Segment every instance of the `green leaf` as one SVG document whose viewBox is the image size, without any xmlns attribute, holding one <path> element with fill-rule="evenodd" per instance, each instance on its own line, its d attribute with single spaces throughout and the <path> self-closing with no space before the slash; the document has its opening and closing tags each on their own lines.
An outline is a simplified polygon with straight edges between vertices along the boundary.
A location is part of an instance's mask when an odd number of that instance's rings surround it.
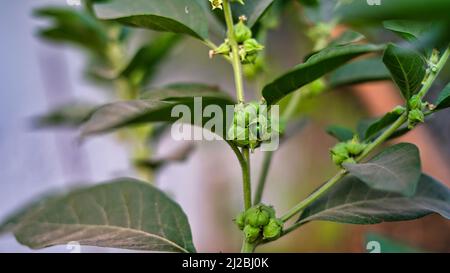
<svg viewBox="0 0 450 273">
<path fill-rule="evenodd" d="M 373 121 L 374 122 L 370 122 L 367 128 L 364 132 L 362 139 L 367 140 L 372 138 L 376 136 L 385 129 L 396 121 L 401 115 L 401 114 L 394 111 L 390 112 L 389 112 L 382 117 Z"/>
<path fill-rule="evenodd" d="M 384 63 L 390 72 L 393 79 L 399 88 L 404 98 L 407 100 L 412 96 L 418 92 L 422 84 L 422 82 L 426 74 L 425 61 L 423 57 L 419 53 L 412 49 L 404 48 L 391 44 L 386 49 L 384 53 L 383 60 Z"/>
<path fill-rule="evenodd" d="M 392 31 L 398 34 L 403 38 L 409 41 L 413 41 L 420 37 L 425 33 L 432 27 L 433 23 L 431 22 L 421 22 L 410 20 L 388 20 L 383 22 L 383 26 L 387 29 Z"/>
<path fill-rule="evenodd" d="M 389 222 L 411 220 L 423 217 L 433 213 L 437 213 L 450 220 L 450 190 L 444 185 L 438 182 L 429 176 L 422 174 L 416 191 L 414 195 L 410 197 L 403 196 L 399 194 L 391 192 L 376 190 L 370 187 L 366 184 L 355 177 L 351 176 L 347 176 L 328 192 L 305 209 L 298 220 L 300 224 L 315 220 L 319 220 L 355 224 L 375 224 L 383 222 Z"/>
<path fill-rule="evenodd" d="M 436 109 L 434 110 L 441 110 L 450 107 L 450 83 L 448 83 L 441 93 L 440 93 L 436 102 L 435 101 Z"/>
<path fill-rule="evenodd" d="M 329 82 L 332 87 L 336 87 L 360 83 L 383 80 L 387 80 L 391 79 L 390 74 L 380 58 L 371 58 L 367 59 L 357 60 L 356 61 L 349 63 L 337 69 L 330 76 L 330 80 Z"/>
<path fill-rule="evenodd" d="M 33 119 L 33 126 L 37 128 L 69 128 L 78 127 L 88 120 L 94 111 L 96 107 L 91 104 L 82 102 L 73 102 L 68 104 L 63 105 L 54 109 L 48 113 L 37 117 Z"/>
<path fill-rule="evenodd" d="M 208 38 L 208 23 L 206 13 L 202 7 L 197 1 L 187 0 L 150 0 L 135 0 L 131 1 L 115 0 L 111 0 L 103 3 L 98 3 L 94 5 L 95 12 L 98 18 L 106 20 L 114 20 L 127 25 L 137 27 L 146 28 L 159 31 L 187 34 L 202 40 Z"/>
<path fill-rule="evenodd" d="M 340 141 L 340 142 L 344 142 L 352 139 L 354 135 L 353 131 L 347 128 L 339 126 L 332 125 L 332 126 L 327 127 L 326 132 L 330 135 L 334 137 Z"/>
<path fill-rule="evenodd" d="M 64 43 L 71 43 L 94 52 L 99 55 L 104 56 L 109 39 L 104 28 L 96 19 L 85 13 L 72 9 L 53 7 L 48 8 L 42 8 L 34 11 L 35 16 L 42 18 L 47 18 L 52 20 L 53 22 L 49 27 L 45 27 L 40 29 L 38 34 L 45 39 L 55 42 Z"/>
<path fill-rule="evenodd" d="M 192 124 L 195 120 L 193 116 L 195 111 L 202 111 L 209 105 L 215 105 L 220 106 L 224 114 L 227 105 L 233 105 L 236 103 L 225 93 L 220 91 L 217 87 L 213 87 L 200 84 L 177 84 L 144 92 L 139 100 L 124 101 L 108 104 L 99 108 L 85 125 L 82 133 L 84 136 L 94 134 L 102 133 L 128 126 L 153 122 L 174 122 L 178 120 L 178 117 L 172 117 L 171 113 L 173 108 L 178 105 L 184 105 L 188 107 L 191 113 L 190 120 Z M 195 98 L 202 98 L 202 106 L 199 110 L 194 108 Z M 201 125 L 210 119 L 204 118 Z M 223 134 L 225 129 L 223 127 Z"/>
<path fill-rule="evenodd" d="M 262 92 L 264 97 L 268 104 L 274 104 L 287 95 L 305 85 L 312 82 L 337 68 L 352 59 L 364 54 L 381 50 L 383 46 L 367 44 L 368 45 L 350 45 L 326 48 L 323 50 L 313 55 L 304 63 L 297 66 L 292 70 L 283 75 L 264 87 Z"/>
<path fill-rule="evenodd" d="M 415 193 L 421 174 L 421 165 L 419 151 L 415 145 L 407 143 L 400 143 L 386 149 L 367 162 L 355 164 L 344 163 L 343 165 L 351 174 L 364 182 L 374 189 L 399 193 L 406 196 L 411 196 Z"/>
<path fill-rule="evenodd" d="M 245 5 L 242 5 L 238 3 L 233 4 L 232 6 L 233 16 L 234 14 L 236 20 L 239 16 L 245 15 L 247 18 L 247 24 L 250 28 L 254 26 L 262 16 L 264 13 L 270 6 L 274 1 L 275 0 L 245 0 Z"/>
<path fill-rule="evenodd" d="M 128 78 L 132 82 L 137 85 L 144 85 L 149 82 L 157 69 L 157 65 L 168 56 L 171 51 L 180 39 L 179 40 L 179 36 L 171 34 L 163 34 L 142 47 L 136 52 L 134 56 L 126 67 L 121 73 L 121 76 Z"/>
<path fill-rule="evenodd" d="M 179 206 L 162 192 L 147 183 L 128 178 L 122 178 L 107 183 L 71 192 L 66 195 L 55 198 L 45 204 L 42 208 L 23 219 L 14 233 L 19 242 L 34 249 L 43 248 L 51 246 L 65 244 L 71 241 L 77 241 L 84 245 L 154 251 L 183 252 L 195 252 L 187 217 Z"/>
</svg>

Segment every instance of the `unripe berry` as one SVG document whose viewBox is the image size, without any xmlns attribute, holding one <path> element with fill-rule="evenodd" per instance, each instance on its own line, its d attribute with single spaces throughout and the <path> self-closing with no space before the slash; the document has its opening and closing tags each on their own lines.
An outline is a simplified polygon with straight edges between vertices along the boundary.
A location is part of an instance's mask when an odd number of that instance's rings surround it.
<svg viewBox="0 0 450 273">
<path fill-rule="evenodd" d="M 245 226 L 245 214 L 246 213 L 243 212 L 239 213 L 236 217 L 235 222 L 237 226 L 238 226 L 240 230 L 243 230 Z"/>
<path fill-rule="evenodd" d="M 353 139 L 346 143 L 346 148 L 350 155 L 356 156 L 362 153 L 366 146 L 365 144 L 358 142 L 360 141 L 356 138 L 353 138 Z"/>
<path fill-rule="evenodd" d="M 258 227 L 267 225 L 269 222 L 270 217 L 270 213 L 266 210 L 263 209 L 262 206 L 258 205 L 247 210 L 245 218 L 246 218 L 247 225 L 248 224 L 254 227 Z"/>
<path fill-rule="evenodd" d="M 223 43 L 214 50 L 214 54 L 218 54 L 227 55 L 230 53 L 231 49 L 230 45 L 229 45 L 228 41 L 226 41 Z"/>
<path fill-rule="evenodd" d="M 263 50 L 264 48 L 265 47 L 260 44 L 259 44 L 257 40 L 253 39 L 248 39 L 244 41 L 243 47 L 245 51 L 247 54 L 256 53 L 259 51 Z"/>
<path fill-rule="evenodd" d="M 408 115 L 408 128 L 411 129 L 419 123 L 424 122 L 425 117 L 422 111 L 418 109 L 414 109 L 410 111 Z"/>
<path fill-rule="evenodd" d="M 274 240 L 280 237 L 281 236 L 283 223 L 281 220 L 275 218 L 271 218 L 266 226 L 264 226 L 263 231 L 263 239 L 270 240 Z"/>
<path fill-rule="evenodd" d="M 240 44 L 249 39 L 252 37 L 252 33 L 251 29 L 247 26 L 245 24 L 242 19 L 241 21 L 235 25 L 234 29 L 234 33 L 236 41 Z"/>
<path fill-rule="evenodd" d="M 411 110 L 412 109 L 419 109 L 421 110 L 423 104 L 421 99 L 420 96 L 416 95 L 414 95 L 409 99 L 408 104 Z"/>
<path fill-rule="evenodd" d="M 246 240 L 251 243 L 255 242 L 259 237 L 260 235 L 260 228 L 258 227 L 254 227 L 250 225 L 246 225 L 243 230 L 245 235 Z"/>
</svg>

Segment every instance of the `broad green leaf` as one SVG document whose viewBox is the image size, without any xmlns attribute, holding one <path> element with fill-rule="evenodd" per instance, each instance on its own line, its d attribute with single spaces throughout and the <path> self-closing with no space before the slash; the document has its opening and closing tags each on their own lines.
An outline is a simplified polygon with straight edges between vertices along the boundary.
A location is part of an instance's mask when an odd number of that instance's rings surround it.
<svg viewBox="0 0 450 273">
<path fill-rule="evenodd" d="M 98 18 L 106 20 L 114 20 L 130 26 L 152 29 L 153 30 L 187 34 L 203 40 L 208 37 L 208 23 L 206 14 L 203 8 L 197 1 L 187 0 L 135 0 L 131 1 L 115 0 L 110 0 L 103 3 L 98 3 L 94 5 L 95 12 Z"/>
<path fill-rule="evenodd" d="M 419 91 L 426 73 L 425 62 L 424 57 L 414 50 L 397 46 L 390 43 L 384 52 L 383 61 L 390 72 L 394 81 L 399 88 L 404 98 L 407 100 Z"/>
<path fill-rule="evenodd" d="M 144 92 L 139 100 L 124 101 L 108 104 L 99 108 L 87 123 L 83 129 L 83 135 L 88 135 L 107 132 L 116 129 L 128 126 L 153 122 L 176 122 L 180 117 L 172 117 L 172 108 L 178 105 L 184 105 L 188 107 L 191 113 L 190 120 L 191 123 L 195 122 L 194 116 L 195 111 L 202 111 L 209 105 L 216 105 L 220 107 L 225 114 L 226 105 L 234 105 L 235 103 L 229 96 L 217 88 L 200 84 L 177 84 Z M 195 109 L 196 98 L 202 100 L 202 104 Z M 209 119 L 204 117 L 202 121 L 202 125 Z M 226 132 L 223 129 L 222 133 Z"/>
<path fill-rule="evenodd" d="M 95 108 L 92 104 L 80 102 L 73 102 L 56 108 L 46 114 L 34 118 L 33 122 L 33 126 L 37 128 L 61 128 L 65 127 L 66 128 L 77 127 L 81 125 L 89 119 Z"/>
<path fill-rule="evenodd" d="M 151 79 L 154 74 L 158 64 L 165 59 L 179 40 L 179 36 L 171 34 L 164 34 L 141 47 L 136 53 L 124 70 L 122 71 L 121 76 L 128 78 L 132 82 L 137 85 L 145 85 Z"/>
<path fill-rule="evenodd" d="M 383 222 L 403 221 L 417 219 L 433 213 L 439 214 L 447 219 L 450 219 L 450 190 L 444 185 L 438 182 L 429 176 L 422 174 L 416 191 L 414 195 L 409 197 L 403 196 L 401 194 L 373 189 L 366 184 L 355 177 L 351 176 L 347 176 L 329 191 L 306 208 L 297 221 L 301 224 L 316 220 L 330 221 L 353 224 L 375 224 Z"/>
<path fill-rule="evenodd" d="M 367 162 L 355 164 L 345 163 L 343 165 L 351 174 L 367 184 L 374 189 L 399 193 L 406 196 L 411 196 L 414 194 L 421 175 L 421 165 L 419 151 L 415 145 L 407 143 L 400 143 L 386 149 Z"/>
<path fill-rule="evenodd" d="M 330 135 L 334 137 L 341 142 L 344 142 L 352 139 L 354 135 L 353 131 L 347 128 L 339 126 L 332 125 L 332 126 L 327 127 L 326 132 Z"/>
<path fill-rule="evenodd" d="M 86 48 L 102 56 L 105 54 L 109 39 L 104 28 L 97 20 L 86 13 L 73 9 L 54 7 L 49 8 L 43 8 L 35 10 L 34 14 L 38 17 L 51 19 L 53 22 L 49 27 L 45 27 L 39 30 L 39 35 L 44 38 L 56 42 L 71 43 L 81 47 Z"/>
<path fill-rule="evenodd" d="M 435 102 L 436 108 L 435 110 L 441 110 L 450 107 L 450 83 L 446 85 L 446 87 L 441 92 L 438 97 L 437 101 Z"/>
<path fill-rule="evenodd" d="M 66 195 L 55 198 L 48 202 L 39 210 L 29 215 L 21 221 L 14 233 L 19 242 L 34 249 L 43 248 L 51 246 L 65 244 L 71 241 L 77 241 L 84 245 L 154 251 L 183 252 L 195 252 L 192 240 L 189 224 L 186 216 L 178 204 L 173 201 L 162 192 L 147 183 L 128 178 L 122 178 L 107 183 L 71 192 Z"/>
<path fill-rule="evenodd" d="M 401 115 L 401 114 L 394 111 L 390 112 L 389 112 L 382 117 L 373 121 L 369 123 L 369 125 L 364 132 L 363 137 L 362 139 L 366 140 L 370 139 L 374 137 L 396 121 Z"/>
<path fill-rule="evenodd" d="M 330 76 L 330 80 L 329 82 L 332 87 L 337 87 L 341 86 L 354 84 L 374 81 L 385 80 L 391 79 L 389 72 L 383 63 L 380 58 L 371 58 L 367 59 L 357 60 L 356 61 L 349 63 L 337 69 Z"/>
<path fill-rule="evenodd" d="M 425 33 L 432 27 L 433 23 L 431 22 L 421 22 L 410 20 L 388 20 L 383 22 L 383 26 L 387 29 L 392 31 L 398 34 L 405 39 L 409 41 L 413 41 L 420 37 Z"/>
<path fill-rule="evenodd" d="M 339 1 L 341 3 L 336 11 L 336 15 L 341 18 L 341 22 L 350 22 L 363 23 L 367 24 L 368 21 L 379 21 L 395 19 L 430 20 L 444 20 L 449 21 L 448 12 L 450 9 L 450 1 L 446 0 L 398 0 L 380 1 L 380 5 L 376 5 L 377 0 L 359 0 L 357 1 Z M 369 6 L 369 2 L 374 4 L 370 5 Z"/>
<path fill-rule="evenodd" d="M 336 47 L 329 47 L 313 55 L 304 63 L 297 66 L 290 71 L 274 80 L 273 82 L 265 86 L 262 92 L 264 97 L 268 104 L 274 104 L 287 95 L 297 90 L 301 87 L 321 77 L 330 72 L 354 58 L 369 53 L 378 51 L 383 49 L 383 46 L 367 44 L 368 45 L 348 45 Z"/>
<path fill-rule="evenodd" d="M 274 1 L 275 0 L 245 0 L 245 5 L 242 5 L 238 3 L 233 3 L 232 6 L 233 15 L 237 18 L 236 19 L 240 16 L 245 15 L 247 18 L 247 24 L 249 27 L 253 27 L 258 20 L 270 6 Z"/>
</svg>

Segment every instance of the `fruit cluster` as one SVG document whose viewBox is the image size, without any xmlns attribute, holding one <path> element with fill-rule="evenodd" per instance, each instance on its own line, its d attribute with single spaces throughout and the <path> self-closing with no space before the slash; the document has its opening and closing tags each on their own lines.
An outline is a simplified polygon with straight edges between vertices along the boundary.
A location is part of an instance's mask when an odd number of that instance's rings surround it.
<svg viewBox="0 0 450 273">
<path fill-rule="evenodd" d="M 356 163 L 355 158 L 361 154 L 364 150 L 366 148 L 367 144 L 360 142 L 358 137 L 356 135 L 353 139 L 346 142 L 341 142 L 337 144 L 331 149 L 331 153 L 332 159 L 335 164 L 340 166 L 344 163 Z"/>
<path fill-rule="evenodd" d="M 251 102 L 246 104 L 242 103 L 235 106 L 233 121 L 228 131 L 228 139 L 234 142 L 238 147 L 249 147 L 252 151 L 256 148 L 260 146 L 260 144 L 266 141 L 270 141 L 274 133 L 279 133 L 278 127 L 275 121 L 270 118 L 266 105 L 255 102 Z"/>
<path fill-rule="evenodd" d="M 238 45 L 238 53 L 240 60 L 242 64 L 253 64 L 257 60 L 258 52 L 264 49 L 264 46 L 258 43 L 256 39 L 252 38 L 252 32 L 250 28 L 245 24 L 246 18 L 245 16 L 241 16 L 238 23 L 234 27 L 234 37 Z M 227 38 L 221 45 L 211 52 L 213 56 L 214 55 L 219 54 L 224 55 L 228 55 L 231 53 L 232 49 L 230 42 Z"/>
<path fill-rule="evenodd" d="M 275 217 L 275 210 L 270 206 L 261 204 L 254 206 L 244 212 L 242 212 L 236 217 L 235 221 L 239 228 L 239 229 L 243 230 L 246 240 L 250 243 L 255 242 L 260 239 L 265 240 L 274 240 L 280 237 L 282 233 L 283 226 L 283 222 Z"/>
</svg>

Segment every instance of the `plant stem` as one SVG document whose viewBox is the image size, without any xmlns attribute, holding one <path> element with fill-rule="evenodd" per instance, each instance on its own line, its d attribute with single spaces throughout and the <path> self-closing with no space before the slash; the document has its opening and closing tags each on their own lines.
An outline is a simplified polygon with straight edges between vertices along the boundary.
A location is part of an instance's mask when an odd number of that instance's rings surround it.
<svg viewBox="0 0 450 273">
<path fill-rule="evenodd" d="M 232 60 L 232 64 L 234 73 L 234 77 L 236 89 L 236 95 L 239 102 L 242 103 L 245 101 L 243 85 L 242 67 L 239 55 L 239 49 L 238 44 L 235 38 L 234 31 L 234 26 L 231 8 L 229 0 L 223 1 L 223 6 L 225 18 L 226 23 L 228 31 L 227 35 L 231 48 Z"/>
<path fill-rule="evenodd" d="M 243 182 L 243 186 L 244 204 L 245 210 L 249 209 L 251 206 L 251 188 L 250 169 L 250 165 L 249 150 L 244 148 L 242 152 L 239 149 L 234 143 L 227 141 L 226 141 L 232 149 L 234 152 L 239 161 L 242 172 Z"/>
<path fill-rule="evenodd" d="M 424 97 L 441 71 L 445 65 L 450 55 L 450 48 L 447 48 L 442 55 L 435 67 L 437 69 L 433 72 L 434 71 L 429 72 L 431 73 L 424 83 L 421 89 L 418 93 L 418 95 L 422 98 Z"/>
<path fill-rule="evenodd" d="M 339 172 L 326 183 L 324 185 L 314 192 L 301 202 L 295 206 L 286 213 L 280 218 L 283 222 L 285 222 L 294 216 L 301 211 L 307 206 L 311 204 L 313 202 L 334 185 L 342 178 L 346 175 L 347 171 L 345 170 L 340 170 Z"/>
<path fill-rule="evenodd" d="M 242 70 L 242 67 L 239 55 L 239 49 L 238 44 L 235 38 L 234 29 L 234 25 L 231 8 L 229 0 L 224 0 L 223 3 L 224 14 L 227 27 L 227 35 L 231 48 L 231 59 L 234 75 L 236 91 L 236 96 L 239 103 L 244 103 L 245 99 L 244 94 Z M 234 147 L 235 152 L 240 162 L 242 171 L 243 181 L 244 209 L 247 210 L 252 206 L 251 195 L 251 186 L 250 163 L 250 157 L 249 148 L 242 148 L 242 152 L 236 152 L 237 147 Z M 242 249 L 241 252 L 253 252 L 255 246 L 246 242 L 244 237 Z M 239 155 L 243 156 L 244 161 Z M 229 145 L 234 146 L 234 143 Z"/>
<path fill-rule="evenodd" d="M 241 253 L 253 253 L 256 246 L 255 244 L 247 242 L 244 238 L 241 250 Z"/>
</svg>

